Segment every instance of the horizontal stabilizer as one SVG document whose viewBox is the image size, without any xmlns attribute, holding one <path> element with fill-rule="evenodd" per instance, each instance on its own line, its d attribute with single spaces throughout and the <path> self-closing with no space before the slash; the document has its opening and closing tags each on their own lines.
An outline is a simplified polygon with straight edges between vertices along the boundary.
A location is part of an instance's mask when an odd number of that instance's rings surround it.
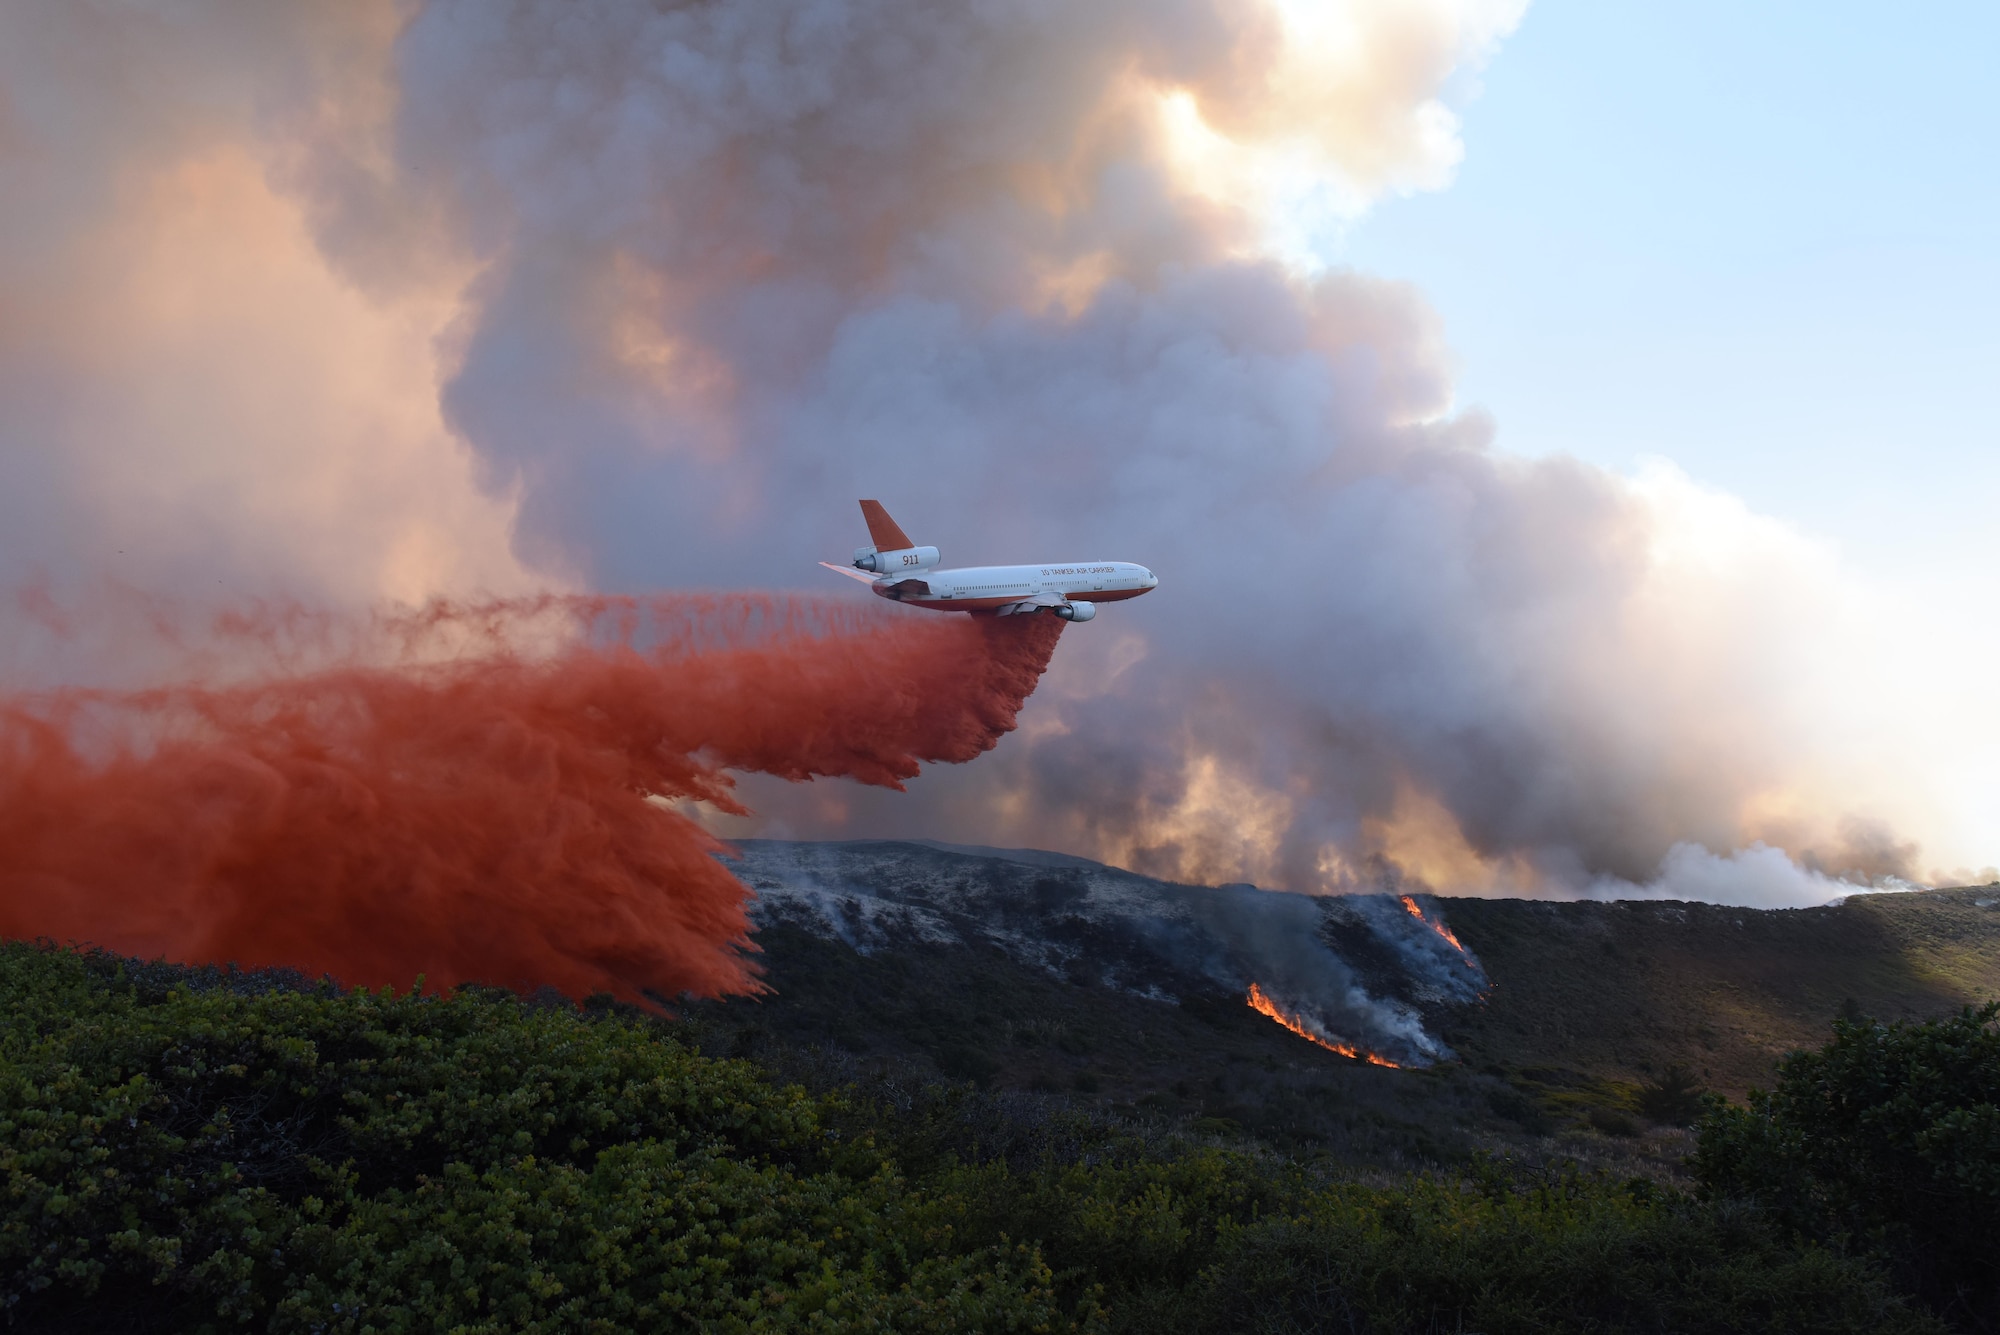
<svg viewBox="0 0 2000 1335">
<path fill-rule="evenodd" d="M 820 565 L 837 573 L 872 585 L 874 581 L 874 576 L 853 568 L 822 561 Z"/>
</svg>

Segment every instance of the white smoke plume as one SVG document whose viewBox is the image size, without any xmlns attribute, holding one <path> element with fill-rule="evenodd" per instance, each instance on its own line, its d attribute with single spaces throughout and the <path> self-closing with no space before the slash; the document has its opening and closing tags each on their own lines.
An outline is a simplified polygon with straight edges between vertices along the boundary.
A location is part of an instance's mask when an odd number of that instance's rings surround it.
<svg viewBox="0 0 2000 1335">
<path fill-rule="evenodd" d="M 1860 886 L 1797 864 L 1781 850 L 1759 843 L 1720 856 L 1698 845 L 1682 843 L 1669 850 L 1655 879 L 1642 886 L 1608 877 L 1591 886 L 1591 897 L 1616 900 L 1635 899 L 1682 900 L 1751 908 L 1795 908 L 1826 904 L 1861 889 L 1904 890 L 1917 888 L 1897 877 L 1881 877 Z"/>
<path fill-rule="evenodd" d="M 513 592 L 537 582 L 508 552 L 511 503 L 473 487 L 472 453 L 446 430 L 437 402 L 437 332 L 456 312 L 467 262 L 413 239 L 396 279 L 358 290 L 356 267 L 330 265 L 321 241 L 338 229 L 319 201 L 344 153 L 361 152 L 393 101 L 389 65 L 399 24 L 394 4 L 84 4 L 0 6 L 0 533 L 0 588 L 55 590 L 103 583 L 213 601 L 278 594 L 359 604 L 472 585 Z"/>
<path fill-rule="evenodd" d="M 1866 712 L 1838 569 L 1819 547 L 1664 468 L 1637 479 L 1497 450 L 1486 418 L 1454 407 L 1445 337 L 1415 291 L 1322 265 L 1328 240 L 1384 194 L 1446 185 L 1460 152 L 1453 104 L 1521 16 L 1524 0 L 1110 0 L 1086 6 L 1043 0 L 445 0 L 269 6 L 222 2 L 0 10 L 0 165 L 9 204 L 0 248 L 0 464 L 9 580 L 112 578 L 195 592 L 282 588 L 351 601 L 570 580 L 606 589 L 797 584 L 857 542 L 854 498 L 874 495 L 951 562 L 1111 556 L 1152 565 L 1162 588 L 1068 636 L 1018 735 L 977 766 L 929 776 L 909 795 L 750 786 L 767 834 L 898 834 L 1064 849 L 1167 876 L 1338 891 L 1397 877 L 1445 892 L 1586 894 L 1652 886 L 1781 903 L 1919 872 L 1906 827 L 1923 797 Z M 1784 885 L 1744 873 L 1776 859 L 1797 874 Z"/>
</svg>

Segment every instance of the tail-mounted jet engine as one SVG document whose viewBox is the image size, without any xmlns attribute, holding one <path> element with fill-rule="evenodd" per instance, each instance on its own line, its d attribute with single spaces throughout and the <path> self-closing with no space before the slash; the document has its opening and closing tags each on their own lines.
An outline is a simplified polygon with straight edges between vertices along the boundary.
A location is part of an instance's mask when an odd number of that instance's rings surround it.
<svg viewBox="0 0 2000 1335">
<path fill-rule="evenodd" d="M 933 545 L 882 552 L 872 546 L 856 549 L 853 565 L 859 569 L 884 574 L 932 568 L 938 564 L 940 559 L 939 549 Z"/>
<path fill-rule="evenodd" d="M 1073 622 L 1087 622 L 1095 617 L 1097 610 L 1095 603 L 1085 601 L 1062 604 L 1052 609 L 1059 618 Z"/>
</svg>

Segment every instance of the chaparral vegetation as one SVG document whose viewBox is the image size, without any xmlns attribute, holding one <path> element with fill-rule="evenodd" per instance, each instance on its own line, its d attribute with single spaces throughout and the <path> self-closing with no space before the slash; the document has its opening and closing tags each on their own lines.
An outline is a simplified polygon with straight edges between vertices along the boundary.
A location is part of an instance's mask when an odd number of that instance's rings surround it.
<svg viewBox="0 0 2000 1335">
<path fill-rule="evenodd" d="M 750 1062 L 701 1056 L 673 1021 L 606 1004 L 577 1008 L 473 988 L 434 998 L 318 988 L 297 977 L 142 964 L 97 954 L 15 944 L 0 948 L 0 1301 L 13 1330 L 610 1331 L 702 1330 L 1887 1332 L 1990 1328 L 2000 1153 L 1993 1009 L 1927 1025 L 1842 1024 L 1831 1048 L 1787 1063 L 1776 1091 L 1742 1108 L 1714 1105 L 1700 1131 L 1697 1190 L 1483 1157 L 1399 1177 L 1365 1176 L 1263 1146 L 937 1083 L 807 1092 Z"/>
</svg>

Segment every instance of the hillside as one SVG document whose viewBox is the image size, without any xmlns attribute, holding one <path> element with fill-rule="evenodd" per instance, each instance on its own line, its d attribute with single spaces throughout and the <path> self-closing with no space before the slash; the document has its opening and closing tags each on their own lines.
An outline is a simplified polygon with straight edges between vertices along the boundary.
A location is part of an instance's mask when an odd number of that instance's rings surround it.
<svg viewBox="0 0 2000 1335">
<path fill-rule="evenodd" d="M 686 1018 L 705 1048 L 793 1066 L 795 1074 L 831 1082 L 942 1074 L 981 1085 L 1253 1134 L 1268 1142 L 1391 1167 L 1461 1157 L 1476 1149 L 1565 1154 L 1670 1174 L 1686 1146 L 1673 1116 L 1644 1101 L 1646 1088 L 1683 1066 L 1703 1085 L 1733 1095 L 1770 1080 L 1781 1052 L 1822 1042 L 1842 1005 L 1885 1018 L 1934 1016 L 2000 993 L 2000 889 L 1860 897 L 1822 909 L 1764 912 L 1675 903 L 1613 904 L 1429 899 L 1407 906 L 1390 896 L 1322 900 L 1251 889 L 1174 886 L 1057 855 L 899 843 L 798 844 L 750 842 L 737 869 L 758 890 L 768 997 L 691 1006 Z M 1344 1057 L 1283 1028 L 1246 1004 L 1246 985 L 1284 967 L 1287 1004 L 1324 1033 L 1402 1061 L 1402 1070 Z M 1440 946 L 1439 926 L 1457 935 L 1469 959 Z"/>
<path fill-rule="evenodd" d="M 1558 903 L 1487 900 L 1445 900 L 1449 920 L 1485 966 L 1494 984 L 1484 1003 L 1450 1019 L 1445 1033 L 1470 1056 L 1514 1068 L 1551 1068 L 1631 1080 L 1643 1079 L 1673 1063 L 1684 1063 L 1718 1089 L 1739 1094 L 1752 1085 L 1768 1085 L 1780 1054 L 1825 1041 L 1832 1018 L 1845 1006 L 1880 1019 L 1926 1018 L 2000 996 L 2000 886 L 1852 897 L 1841 904 L 1803 910 L 1757 911 L 1683 903 Z"/>
<path fill-rule="evenodd" d="M 1993 1331 L 1994 1268 L 1975 1240 L 1995 1210 L 1986 1125 L 2000 1073 L 1991 1017 L 1913 1031 L 1855 1024 L 1790 1075 L 1787 1113 L 1722 1108 L 1688 1132 L 1694 1102 L 1667 1069 L 1689 1060 L 1708 1081 L 1758 1078 L 1789 1033 L 1820 1045 L 1831 1005 L 1890 1016 L 1948 1011 L 1992 980 L 2000 890 L 1914 895 L 1776 915 L 1685 905 L 1507 904 L 1396 896 L 1333 899 L 1162 883 L 1074 859 L 910 844 L 759 844 L 737 866 L 757 887 L 768 996 L 675 1004 L 672 1014 L 471 986 L 437 997 L 343 990 L 287 971 L 252 973 L 0 942 L 0 1307 L 21 1331 L 366 1330 L 1074 1330 L 1106 1335 L 1296 1330 L 1855 1333 Z M 1802 1201 L 1867 1207 L 1778 1216 Z"/>
</svg>

